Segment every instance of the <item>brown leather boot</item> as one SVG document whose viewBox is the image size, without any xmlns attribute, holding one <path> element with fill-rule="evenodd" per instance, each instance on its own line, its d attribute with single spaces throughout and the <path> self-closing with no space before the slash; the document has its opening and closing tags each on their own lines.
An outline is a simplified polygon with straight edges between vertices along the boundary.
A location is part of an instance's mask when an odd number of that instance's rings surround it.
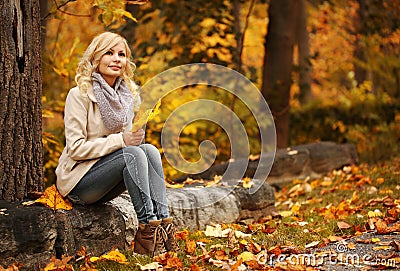
<svg viewBox="0 0 400 271">
<path fill-rule="evenodd" d="M 174 218 L 171 217 L 163 219 L 161 224 L 165 232 L 166 232 L 167 238 L 165 241 L 165 247 L 167 251 L 172 251 L 176 252 L 179 251 L 179 246 L 176 241 L 175 236 L 176 229 L 172 221 L 174 220 L 172 219 Z"/>
<path fill-rule="evenodd" d="M 138 231 L 135 236 L 134 245 L 134 252 L 152 257 L 162 253 L 166 252 L 164 244 L 166 239 L 167 239 L 167 235 L 165 231 L 161 225 L 161 220 L 156 220 L 154 221 L 150 221 L 149 224 L 145 224 L 139 223 Z"/>
</svg>

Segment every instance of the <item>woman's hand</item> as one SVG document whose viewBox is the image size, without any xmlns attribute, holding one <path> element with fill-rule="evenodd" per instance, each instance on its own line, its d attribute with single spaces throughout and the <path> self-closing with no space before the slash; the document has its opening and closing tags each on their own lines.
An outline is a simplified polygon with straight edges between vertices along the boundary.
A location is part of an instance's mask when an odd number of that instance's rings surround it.
<svg viewBox="0 0 400 271">
<path fill-rule="evenodd" d="M 123 133 L 123 139 L 126 146 L 137 146 L 141 144 L 143 142 L 145 133 L 143 129 L 141 129 L 135 132 L 129 132 Z"/>
</svg>

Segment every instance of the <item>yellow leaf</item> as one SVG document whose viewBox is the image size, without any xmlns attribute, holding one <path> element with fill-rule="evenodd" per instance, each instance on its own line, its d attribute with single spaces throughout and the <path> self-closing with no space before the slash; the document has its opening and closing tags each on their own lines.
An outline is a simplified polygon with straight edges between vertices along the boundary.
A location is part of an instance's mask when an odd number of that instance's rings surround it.
<svg viewBox="0 0 400 271">
<path fill-rule="evenodd" d="M 252 261 L 257 260 L 257 258 L 253 253 L 246 251 L 242 253 L 237 257 L 237 260 L 241 260 L 240 259 L 244 262 Z"/>
<path fill-rule="evenodd" d="M 373 243 L 377 243 L 381 241 L 380 240 L 379 238 L 371 238 L 371 240 Z"/>
<path fill-rule="evenodd" d="M 243 187 L 248 189 L 252 187 L 254 184 L 254 182 L 250 179 L 252 178 L 247 177 L 243 179 L 243 184 L 242 182 Z"/>
<path fill-rule="evenodd" d="M 35 202 L 41 203 L 45 205 L 47 207 L 51 208 L 55 210 L 59 209 L 70 210 L 72 209 L 72 205 L 68 200 L 63 198 L 61 194 L 58 191 L 55 185 L 52 185 L 45 190 L 44 193 L 39 199 L 35 200 Z"/>
<path fill-rule="evenodd" d="M 288 217 L 292 216 L 293 212 L 292 214 L 292 211 L 281 211 L 280 214 L 282 217 Z"/>
<path fill-rule="evenodd" d="M 166 187 L 169 188 L 183 188 L 185 184 L 181 183 L 182 184 L 171 184 L 167 182 L 166 183 Z"/>
<path fill-rule="evenodd" d="M 294 214 L 299 214 L 300 209 L 301 207 L 301 203 L 296 202 L 293 206 L 292 205 L 291 212 Z"/>
<path fill-rule="evenodd" d="M 160 113 L 159 106 L 160 108 L 161 103 L 161 99 L 159 99 L 157 103 L 153 109 L 142 109 L 136 114 L 133 125 L 133 129 L 132 129 L 134 132 L 140 129 L 150 120 Z"/>
<path fill-rule="evenodd" d="M 104 259 L 116 262 L 123 264 L 128 264 L 127 260 L 124 254 L 121 253 L 117 250 L 113 250 L 108 253 L 104 255 L 101 256 L 100 259 Z"/>
<path fill-rule="evenodd" d="M 373 211 L 369 211 L 368 213 L 368 217 L 372 218 L 375 217 L 382 217 L 383 215 L 383 214 L 380 210 L 377 210 Z"/>
<path fill-rule="evenodd" d="M 100 257 L 93 256 L 95 257 L 90 257 L 90 262 L 95 262 L 100 260 Z"/>
</svg>

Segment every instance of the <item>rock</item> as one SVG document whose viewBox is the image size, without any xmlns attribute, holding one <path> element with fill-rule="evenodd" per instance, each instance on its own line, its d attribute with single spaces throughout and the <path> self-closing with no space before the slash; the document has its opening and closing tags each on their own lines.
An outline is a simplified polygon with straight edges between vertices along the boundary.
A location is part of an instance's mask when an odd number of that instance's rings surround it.
<svg viewBox="0 0 400 271">
<path fill-rule="evenodd" d="M 4 210 L 0 216 L 0 265 L 6 267 L 14 262 L 23 263 L 25 268 L 33 268 L 39 265 L 44 266 L 49 262 L 52 256 L 73 255 L 83 246 L 86 248 L 87 252 L 93 255 L 100 255 L 110 250 L 114 247 L 125 248 L 125 225 L 124 220 L 119 211 L 111 206 L 102 205 L 84 206 L 75 206 L 71 211 L 59 210 L 55 211 L 40 205 L 35 205 L 25 206 L 18 202 L 11 203 L 4 201 L 0 201 L 0 209 Z"/>
<path fill-rule="evenodd" d="M 260 180 L 253 180 L 254 184 L 249 190 L 242 186 L 238 185 L 237 181 L 227 181 L 224 186 L 202 187 L 187 187 L 175 189 L 171 188 L 167 188 L 167 199 L 171 216 L 174 216 L 174 224 L 178 229 L 182 229 L 186 228 L 191 230 L 204 229 L 208 225 L 223 223 L 233 223 L 250 218 L 257 219 L 272 214 L 276 210 L 274 205 L 275 203 L 274 190 L 270 185 Z M 114 207 L 118 208 L 125 218 L 125 228 L 127 243 L 131 243 L 135 235 L 137 227 L 137 222 L 135 212 L 128 193 L 124 192 L 122 195 L 110 202 Z"/>
<path fill-rule="evenodd" d="M 100 255 L 116 247 L 120 249 L 125 249 L 126 245 L 125 234 L 125 222 L 122 215 L 117 209 L 107 205 L 97 205 L 83 206 L 75 205 L 72 210 L 67 211 L 58 209 L 55 215 L 57 220 L 57 239 L 55 248 L 57 256 L 66 255 L 74 255 L 83 245 L 87 252 L 96 255 Z"/>
<path fill-rule="evenodd" d="M 189 188 L 168 189 L 167 194 L 167 198 L 170 209 L 170 213 L 174 218 L 174 223 L 178 228 L 199 229 L 204 229 L 206 225 L 235 222 L 239 218 L 240 212 L 237 198 L 227 189 L 220 187 L 215 187 L 193 188 L 187 187 Z"/>
<path fill-rule="evenodd" d="M 339 144 L 332 142 L 319 142 L 309 144 L 295 146 L 285 149 L 280 149 L 274 153 L 266 153 L 265 161 L 251 160 L 244 158 L 211 166 L 211 167 L 203 172 L 196 174 L 191 174 L 177 178 L 174 182 L 184 182 L 187 178 L 211 180 L 217 175 L 223 175 L 228 167 L 238 168 L 247 167 L 244 173 L 232 171 L 228 179 L 240 179 L 243 177 L 249 177 L 253 179 L 256 169 L 260 176 L 266 176 L 267 182 L 274 185 L 279 186 L 291 181 L 295 178 L 318 177 L 332 170 L 340 168 L 346 165 L 358 164 L 358 159 L 355 144 Z"/>
<path fill-rule="evenodd" d="M 275 160 L 271 172 L 267 179 L 268 183 L 279 187 L 291 181 L 295 178 L 304 179 L 308 177 L 313 178 L 317 178 L 335 169 L 338 169 L 348 165 L 358 164 L 358 158 L 355 145 L 353 144 L 339 144 L 332 142 L 319 142 L 308 144 L 295 146 L 284 150 L 278 150 L 276 153 Z"/>
<path fill-rule="evenodd" d="M 128 245 L 132 244 L 133 241 L 138 227 L 138 222 L 134 207 L 131 201 L 130 195 L 126 192 L 116 198 L 107 203 L 108 204 L 118 209 L 120 213 L 121 213 L 124 219 L 125 223 L 125 238 Z"/>
<path fill-rule="evenodd" d="M 227 223 L 234 223 L 244 219 L 251 218 L 257 219 L 272 214 L 275 210 L 274 204 L 275 204 L 274 192 L 271 186 L 260 180 L 253 180 L 254 184 L 252 188 L 248 189 L 241 186 L 235 186 L 236 182 L 232 181 L 227 182 L 225 186 L 203 187 L 199 188 L 193 187 L 187 187 L 176 189 L 167 189 L 167 197 L 170 208 L 171 215 L 174 217 L 175 223 L 178 228 L 199 229 L 204 229 L 208 225 Z"/>
<path fill-rule="evenodd" d="M 55 216 L 53 211 L 47 208 L 39 206 L 24 206 L 19 203 L 12 203 L 5 201 L 0 201 L 0 209 L 2 210 L 0 216 L 0 263 L 5 267 L 15 262 L 24 263 L 24 267 L 30 267 L 48 262 L 51 256 L 55 254 L 55 244 L 57 236 L 57 226 Z"/>
</svg>

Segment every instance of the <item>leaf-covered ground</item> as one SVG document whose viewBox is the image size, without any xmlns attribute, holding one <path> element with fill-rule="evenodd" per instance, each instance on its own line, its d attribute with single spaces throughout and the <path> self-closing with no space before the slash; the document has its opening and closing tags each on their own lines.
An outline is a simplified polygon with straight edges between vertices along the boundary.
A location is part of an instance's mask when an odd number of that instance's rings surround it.
<svg viewBox="0 0 400 271">
<path fill-rule="evenodd" d="M 277 215 L 265 217 L 259 221 L 243 221 L 237 224 L 211 225 L 204 231 L 178 231 L 177 236 L 181 251 L 177 253 L 166 253 L 152 258 L 134 254 L 130 251 L 112 251 L 105 255 L 87 255 L 84 249 L 78 252 L 75 257 L 65 257 L 61 259 L 53 259 L 43 270 L 201 270 L 356 270 L 387 269 L 398 270 L 400 266 L 400 222 L 399 218 L 400 208 L 400 158 L 393 161 L 372 166 L 364 164 L 357 166 L 350 166 L 330 173 L 318 179 L 295 180 L 290 184 L 276 192 L 276 205 L 278 211 Z M 17 264 L 1 270 L 23 270 Z"/>
</svg>

